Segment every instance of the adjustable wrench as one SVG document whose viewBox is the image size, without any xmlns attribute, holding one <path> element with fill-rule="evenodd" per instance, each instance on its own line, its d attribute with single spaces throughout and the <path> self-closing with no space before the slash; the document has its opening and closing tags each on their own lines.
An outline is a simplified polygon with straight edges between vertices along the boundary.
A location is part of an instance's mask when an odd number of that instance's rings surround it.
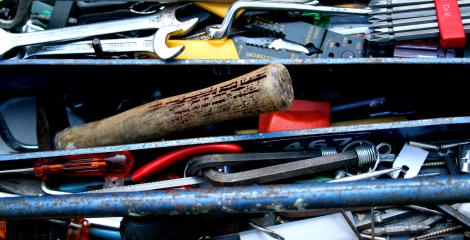
<svg viewBox="0 0 470 240">
<path fill-rule="evenodd" d="M 166 44 L 167 37 L 173 35 L 177 34 L 184 30 L 175 26 L 164 26 L 151 36 L 138 38 L 133 38 L 111 39 L 101 40 L 100 42 L 103 52 L 113 53 L 120 52 L 150 52 L 156 54 L 159 58 L 164 59 L 172 58 L 180 54 L 184 50 L 184 46 L 179 46 L 171 48 L 168 48 Z M 32 56 L 79 54 L 92 54 L 96 52 L 93 47 L 92 40 L 82 41 L 64 44 L 48 45 L 41 45 L 29 46 L 26 48 L 26 52 L 23 58 L 28 58 Z"/>
<path fill-rule="evenodd" d="M 167 6 L 159 12 L 155 14 L 129 19 L 82 25 L 57 29 L 33 32 L 29 33 L 9 33 L 0 29 L 0 56 L 15 47 L 60 41 L 72 40 L 100 35 L 101 35 L 138 30 L 159 29 L 165 26 L 174 26 L 183 30 L 176 34 L 183 34 L 188 32 L 195 26 L 199 19 L 196 18 L 183 22 L 178 21 L 175 14 L 178 9 L 185 6 L 178 5 L 180 6 Z"/>
</svg>

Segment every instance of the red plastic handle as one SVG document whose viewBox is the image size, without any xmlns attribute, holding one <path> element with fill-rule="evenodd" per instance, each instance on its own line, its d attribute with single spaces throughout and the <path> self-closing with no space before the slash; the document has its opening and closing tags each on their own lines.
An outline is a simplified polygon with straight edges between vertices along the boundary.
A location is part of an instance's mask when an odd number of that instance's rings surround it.
<svg viewBox="0 0 470 240">
<path fill-rule="evenodd" d="M 459 6 L 457 0 L 434 0 L 438 22 L 439 29 L 442 47 L 447 48 L 461 48 L 465 47 L 466 43 L 466 37 L 462 22 Z"/>
<path fill-rule="evenodd" d="M 123 177 L 128 176 L 134 164 L 134 156 L 128 151 L 121 151 L 123 152 L 105 153 L 75 155 L 62 157 L 38 159 L 34 165 L 34 171 L 35 175 L 42 178 L 46 178 L 53 175 L 60 176 L 110 176 Z"/>
<path fill-rule="evenodd" d="M 131 178 L 133 182 L 143 182 L 149 177 L 156 173 L 177 162 L 181 160 L 186 159 L 190 157 L 208 153 L 227 152 L 241 152 L 242 150 L 241 146 L 234 144 L 209 144 L 205 145 L 202 145 L 186 147 L 175 150 L 159 157 L 150 162 L 134 172 Z"/>
</svg>

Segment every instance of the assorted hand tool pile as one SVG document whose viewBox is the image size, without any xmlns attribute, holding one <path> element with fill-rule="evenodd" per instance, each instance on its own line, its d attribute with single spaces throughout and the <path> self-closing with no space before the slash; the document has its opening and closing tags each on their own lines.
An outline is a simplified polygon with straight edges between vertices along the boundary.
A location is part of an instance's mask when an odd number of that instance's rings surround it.
<svg viewBox="0 0 470 240">
<path fill-rule="evenodd" d="M 4 59 L 53 58 L 84 59 L 140 59 L 145 58 L 198 60 L 245 59 L 292 59 L 388 57 L 442 57 L 440 54 L 424 54 L 435 50 L 418 48 L 406 55 L 394 54 L 393 46 L 397 44 L 429 44 L 453 50 L 458 54 L 443 57 L 461 57 L 464 53 L 468 3 L 463 0 L 450 5 L 446 3 L 438 4 L 428 0 L 400 1 L 372 0 L 368 6 L 363 3 L 341 2 L 336 5 L 315 1 L 300 0 L 260 1 L 209 1 L 197 2 L 147 1 L 143 2 L 107 1 L 62 3 L 51 1 L 0 1 L 0 29 L 0 56 Z"/>
<path fill-rule="evenodd" d="M 351 92 L 347 86 L 314 90 L 293 78 L 315 78 L 296 68 L 273 63 L 262 67 L 253 66 L 217 68 L 226 59 L 289 60 L 302 64 L 308 59 L 397 57 L 402 58 L 457 58 L 466 56 L 466 34 L 469 30 L 470 0 L 386 0 L 356 1 L 267 0 L 147 1 L 106 1 L 0 0 L 0 61 L 25 63 L 33 59 L 93 59 L 144 59 L 139 64 L 153 61 L 168 69 L 173 68 L 174 77 L 162 71 L 162 78 L 126 85 L 129 89 L 113 91 L 101 89 L 102 83 L 74 88 L 51 77 L 47 87 L 58 86 L 58 90 L 27 91 L 26 95 L 34 95 L 32 120 L 35 131 L 25 130 L 24 122 L 12 120 L 5 116 L 6 109 L 18 105 L 17 92 L 5 94 L 0 105 L 0 150 L 10 154 L 0 154 L 0 239 L 108 240 L 129 239 L 216 239 L 220 240 L 303 239 L 347 240 L 352 239 L 470 239 L 470 117 L 454 117 L 463 112 L 460 106 L 448 106 L 445 113 L 436 113 L 435 107 L 441 100 L 417 100 L 394 90 Z M 183 69 L 174 64 L 181 60 L 200 64 L 197 60 L 215 60 L 214 65 Z M 185 74 L 195 79 L 176 79 Z M 137 73 L 135 81 L 145 75 Z M 35 132 L 33 140 L 25 138 Z M 115 86 L 124 83 L 116 79 Z"/>
<path fill-rule="evenodd" d="M 0 239 L 284 239 L 377 239 L 466 239 L 470 223 L 470 192 L 465 190 L 470 187 L 470 141 L 465 138 L 441 138 L 431 141 L 416 140 L 403 129 L 396 129 L 401 137 L 393 136 L 393 130 L 349 133 L 336 132 L 330 125 L 347 126 L 345 115 L 350 111 L 364 114 L 365 118 L 398 116 L 413 116 L 418 110 L 390 108 L 387 96 L 353 102 L 339 103 L 294 99 L 300 93 L 295 93 L 291 74 L 284 65 L 269 65 L 221 83 L 175 96 L 154 100 L 100 120 L 87 121 L 62 129 L 51 137 L 52 146 L 28 146 L 16 139 L 4 120 L 0 122 L 3 140 L 10 146 L 18 146 L 15 154 L 0 155 Z M 245 134 L 222 137 L 208 137 L 180 140 L 174 138 L 205 127 L 254 117 L 259 119 L 258 134 Z M 327 130 L 318 136 L 299 133 L 317 128 Z M 307 142 L 304 148 L 298 141 Z M 434 131 L 428 138 L 433 139 Z"/>
</svg>

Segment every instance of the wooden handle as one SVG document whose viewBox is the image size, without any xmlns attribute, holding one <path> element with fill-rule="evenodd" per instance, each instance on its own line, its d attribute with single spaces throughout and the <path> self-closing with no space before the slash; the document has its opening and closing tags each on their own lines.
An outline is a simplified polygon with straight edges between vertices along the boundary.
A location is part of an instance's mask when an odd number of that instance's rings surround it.
<svg viewBox="0 0 470 240">
<path fill-rule="evenodd" d="M 105 119 L 65 129 L 58 133 L 55 137 L 55 144 L 58 149 L 68 149 L 144 142 L 158 139 L 172 133 L 227 120 L 256 116 L 262 113 L 283 110 L 291 105 L 293 98 L 293 89 L 289 73 L 283 65 L 269 65 L 231 80 L 206 88 L 192 92 L 154 101 L 118 114 Z"/>
</svg>

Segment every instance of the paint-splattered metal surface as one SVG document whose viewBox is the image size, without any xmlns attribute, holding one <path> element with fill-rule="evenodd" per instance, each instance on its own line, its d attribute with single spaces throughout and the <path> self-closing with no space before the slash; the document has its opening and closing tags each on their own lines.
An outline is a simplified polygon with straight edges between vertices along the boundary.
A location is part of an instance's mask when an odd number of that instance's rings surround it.
<svg viewBox="0 0 470 240">
<path fill-rule="evenodd" d="M 205 65 L 209 64 L 218 65 L 264 65 L 274 63 L 290 65 L 300 65 L 319 64 L 334 65 L 349 64 L 347 65 L 356 64 L 470 64 L 470 58 L 408 58 L 404 59 L 396 58 L 358 58 L 354 59 L 299 59 L 295 60 L 291 59 L 278 60 L 254 59 L 230 60 L 171 60 L 141 59 L 123 59 L 117 60 L 107 59 L 37 59 L 15 60 L 6 60 L 0 61 L 0 65 L 98 65 L 165 65 L 169 64 L 176 65 Z"/>
<path fill-rule="evenodd" d="M 436 177 L 402 180 L 381 180 L 338 183 L 319 183 L 257 186 L 217 188 L 210 188 L 123 193 L 98 194 L 31 197 L 13 197 L 0 199 L 0 219 L 9 219 L 51 217 L 92 217 L 115 216 L 174 215 L 259 212 L 271 211 L 302 210 L 320 208 L 330 208 L 354 206 L 371 206 L 415 204 L 426 202 L 428 204 L 470 201 L 470 175 L 451 177 Z"/>
</svg>

